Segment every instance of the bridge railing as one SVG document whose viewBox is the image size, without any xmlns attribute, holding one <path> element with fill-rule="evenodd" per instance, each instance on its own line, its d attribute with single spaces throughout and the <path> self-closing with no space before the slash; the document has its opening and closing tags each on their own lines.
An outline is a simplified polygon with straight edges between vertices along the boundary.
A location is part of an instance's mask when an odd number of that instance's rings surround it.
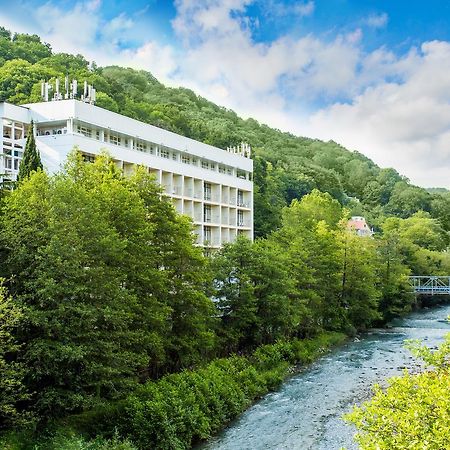
<svg viewBox="0 0 450 450">
<path fill-rule="evenodd" d="M 437 295 L 450 295 L 450 276 L 412 276 L 408 278 L 413 289 L 416 294 Z"/>
</svg>

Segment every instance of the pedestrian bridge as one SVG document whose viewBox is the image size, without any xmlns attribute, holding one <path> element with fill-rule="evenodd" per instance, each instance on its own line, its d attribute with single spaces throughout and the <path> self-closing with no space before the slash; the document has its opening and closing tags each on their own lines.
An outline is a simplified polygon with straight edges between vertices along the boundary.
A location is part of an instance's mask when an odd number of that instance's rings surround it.
<svg viewBox="0 0 450 450">
<path fill-rule="evenodd" d="M 415 294 L 430 295 L 450 295 L 450 276 L 410 276 L 409 279 L 410 283 L 414 290 Z"/>
</svg>

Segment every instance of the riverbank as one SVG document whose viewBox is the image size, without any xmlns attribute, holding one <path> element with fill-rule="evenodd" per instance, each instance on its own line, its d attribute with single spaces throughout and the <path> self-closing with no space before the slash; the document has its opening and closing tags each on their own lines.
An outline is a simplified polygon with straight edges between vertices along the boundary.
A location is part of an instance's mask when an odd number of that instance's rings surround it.
<svg viewBox="0 0 450 450">
<path fill-rule="evenodd" d="M 343 333 L 324 332 L 312 339 L 287 341 L 260 347 L 251 356 L 236 356 L 215 360 L 200 369 L 168 375 L 157 381 L 148 382 L 126 399 L 116 404 L 108 404 L 101 408 L 68 418 L 37 438 L 31 433 L 14 433 L 0 441 L 4 449 L 12 450 L 31 448 L 38 450 L 63 450 L 75 448 L 79 450 L 94 450 L 170 449 L 186 449 L 218 432 L 252 405 L 255 401 L 276 388 L 294 372 L 293 368 L 304 367 L 347 339 Z"/>
</svg>

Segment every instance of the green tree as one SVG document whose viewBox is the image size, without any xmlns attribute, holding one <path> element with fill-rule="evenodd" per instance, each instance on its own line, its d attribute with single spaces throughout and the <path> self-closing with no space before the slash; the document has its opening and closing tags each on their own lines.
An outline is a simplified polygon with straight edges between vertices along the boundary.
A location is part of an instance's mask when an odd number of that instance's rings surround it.
<svg viewBox="0 0 450 450">
<path fill-rule="evenodd" d="M 14 358 L 20 348 L 15 336 L 18 327 L 23 317 L 23 312 L 13 301 L 7 294 L 5 289 L 0 283 L 0 431 L 12 426 L 21 426 L 32 417 L 22 413 L 18 408 L 18 403 L 26 401 L 30 396 L 26 391 L 23 381 L 25 371 L 23 365 Z"/>
<path fill-rule="evenodd" d="M 401 219 L 389 219 L 384 223 L 383 234 L 377 237 L 377 244 L 380 263 L 379 264 L 379 275 L 382 294 L 379 308 L 384 320 L 389 320 L 394 317 L 402 315 L 410 311 L 414 301 L 414 296 L 408 281 L 408 276 L 412 273 L 406 264 L 402 249 L 401 239 L 397 228 L 391 226 L 392 221 L 398 221 Z"/>
<path fill-rule="evenodd" d="M 372 238 L 359 236 L 344 229 L 341 235 L 341 242 L 343 255 L 341 300 L 346 310 L 349 325 L 357 329 L 369 328 L 375 321 L 381 318 L 378 307 L 381 293 L 378 287 L 380 283 L 378 277 L 378 257 L 376 243 Z"/>
<path fill-rule="evenodd" d="M 243 237 L 239 237 L 234 243 L 225 245 L 214 257 L 211 263 L 213 272 L 214 296 L 220 320 L 220 325 L 218 331 L 219 338 L 226 353 L 241 350 L 254 344 L 259 324 L 256 300 L 254 293 L 254 286 L 249 273 L 249 267 L 255 256 L 251 241 Z"/>
<path fill-rule="evenodd" d="M 43 170 L 43 165 L 41 159 L 39 150 L 37 148 L 35 139 L 34 134 L 34 124 L 32 120 L 28 130 L 28 134 L 23 156 L 19 169 L 17 180 L 19 183 L 27 178 L 34 172 L 39 170 Z"/>
<path fill-rule="evenodd" d="M 50 177 L 43 172 L 35 172 L 7 197 L 1 218 L 0 247 L 4 249 L 0 265 L 0 272 L 6 276 L 8 289 L 25 313 L 17 334 L 19 345 L 17 360 L 28 368 L 23 381 L 33 394 L 29 406 L 42 417 L 47 418 L 85 409 L 104 399 L 119 398 L 135 386 L 138 380 L 165 370 L 198 361 L 211 345 L 211 301 L 201 292 L 203 259 L 199 249 L 193 248 L 190 224 L 176 215 L 170 203 L 160 197 L 160 189 L 143 169 L 131 178 L 124 178 L 108 156 L 99 157 L 94 164 L 83 163 L 80 156 L 73 154 L 64 173 Z"/>
<path fill-rule="evenodd" d="M 275 238 L 279 240 L 289 258 L 289 266 L 291 275 L 295 283 L 295 292 L 302 300 L 302 324 L 299 331 L 305 334 L 312 334 L 324 327 L 335 329 L 339 329 L 342 323 L 338 296 L 340 287 L 339 276 L 341 261 L 336 233 L 343 213 L 340 203 L 333 199 L 330 194 L 315 191 L 303 197 L 300 201 L 294 200 L 289 208 L 285 208 L 283 212 L 283 226 Z"/>
</svg>

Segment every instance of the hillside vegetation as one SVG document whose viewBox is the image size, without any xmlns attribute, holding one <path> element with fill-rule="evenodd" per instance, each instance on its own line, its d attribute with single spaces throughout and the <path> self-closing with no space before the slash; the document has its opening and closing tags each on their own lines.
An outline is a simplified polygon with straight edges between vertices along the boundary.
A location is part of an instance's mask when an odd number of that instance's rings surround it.
<svg viewBox="0 0 450 450">
<path fill-rule="evenodd" d="M 436 190 L 431 193 L 424 189 L 412 185 L 393 169 L 381 169 L 369 159 L 357 152 L 351 152 L 334 142 L 326 142 L 292 135 L 259 123 L 253 119 L 244 120 L 234 112 L 216 105 L 187 89 L 165 87 L 148 72 L 119 67 L 97 67 L 95 63 L 91 64 L 81 55 L 55 54 L 37 35 L 13 34 L 0 27 L 0 101 L 8 101 L 16 104 L 40 101 L 40 84 L 42 80 L 52 81 L 58 77 L 62 78 L 67 74 L 82 82 L 86 80 L 97 88 L 98 96 L 97 105 L 105 108 L 221 148 L 244 141 L 249 143 L 254 150 L 256 191 L 255 198 L 255 236 L 265 236 L 280 225 L 282 208 L 297 198 L 315 189 L 329 193 L 355 213 L 365 215 L 374 226 L 379 226 L 385 216 L 393 215 L 405 218 L 420 210 L 430 212 L 432 217 L 440 219 L 445 229 L 450 231 L 450 192 Z"/>
</svg>

